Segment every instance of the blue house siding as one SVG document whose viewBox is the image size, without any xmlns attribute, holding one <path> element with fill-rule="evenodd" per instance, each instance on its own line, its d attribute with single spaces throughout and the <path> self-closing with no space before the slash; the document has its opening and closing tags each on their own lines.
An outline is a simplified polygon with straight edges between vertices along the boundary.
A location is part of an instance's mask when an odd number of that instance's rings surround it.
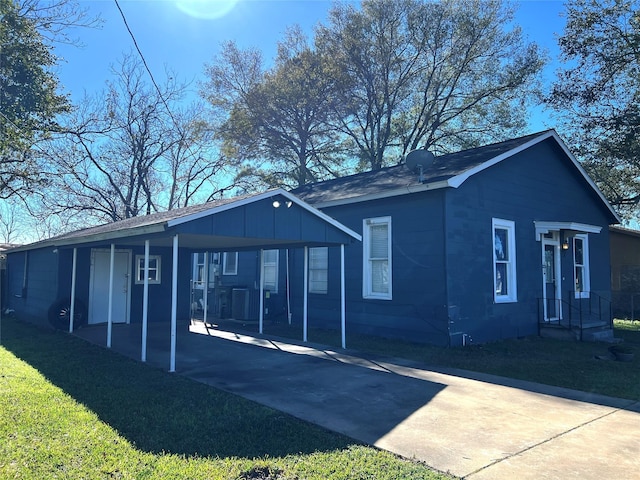
<svg viewBox="0 0 640 480">
<path fill-rule="evenodd" d="M 536 334 L 542 295 L 542 243 L 536 240 L 534 221 L 576 222 L 604 227 L 600 234 L 589 234 L 591 291 L 602 291 L 605 296 L 609 288 L 607 213 L 593 191 L 577 173 L 570 161 L 560 154 L 551 141 L 546 141 L 471 177 L 457 189 L 448 189 L 446 212 L 449 306 L 455 306 L 458 312 L 457 327 L 451 331 L 468 333 L 474 341 L 484 342 L 496 339 Z M 515 221 L 517 276 L 517 303 L 495 303 L 493 293 L 493 247 L 492 218 Z M 561 252 L 563 298 L 568 299 L 573 280 L 572 250 Z"/>
<path fill-rule="evenodd" d="M 52 248 L 39 249 L 8 255 L 7 261 L 8 279 L 8 308 L 15 310 L 16 315 L 23 319 L 40 324 L 47 324 L 47 312 L 52 303 L 58 298 L 58 264 L 59 258 Z"/>
<path fill-rule="evenodd" d="M 446 308 L 446 291 L 443 236 L 443 207 L 441 190 L 412 195 L 326 208 L 324 212 L 358 233 L 362 233 L 363 219 L 388 216 L 392 219 L 392 300 L 363 299 L 363 245 L 359 243 L 345 247 L 345 264 L 347 311 L 347 331 L 377 335 L 414 341 L 447 345 L 448 341 L 448 312 Z M 338 249 L 332 248 L 329 253 L 329 290 L 326 295 L 309 294 L 309 321 L 311 325 L 339 328 L 340 288 L 340 255 Z M 300 318 L 302 314 L 302 277 L 298 276 L 293 283 L 296 301 L 293 306 L 294 318 Z M 295 263 L 303 261 L 299 253 Z M 296 273 L 303 270 L 296 268 Z"/>
<path fill-rule="evenodd" d="M 321 243 L 335 243 L 350 242 L 350 237 L 340 230 L 295 204 L 288 207 L 284 203 L 275 209 L 270 198 L 254 203 L 218 213 L 198 219 L 174 227 L 176 233 L 244 238 L 276 238 L 281 242 L 307 242 L 311 240 Z"/>
<path fill-rule="evenodd" d="M 171 314 L 173 262 L 172 248 L 150 247 L 150 255 L 161 255 L 161 284 L 149 284 L 148 322 L 170 322 Z M 191 274 L 191 260 L 190 251 L 180 250 L 178 257 L 178 291 L 177 318 L 184 323 L 190 318 L 189 291 Z M 136 268 L 135 261 L 136 255 L 144 255 L 144 247 L 121 247 L 132 249 L 131 294 L 131 300 L 130 323 L 142 323 L 144 285 L 135 283 Z"/>
</svg>

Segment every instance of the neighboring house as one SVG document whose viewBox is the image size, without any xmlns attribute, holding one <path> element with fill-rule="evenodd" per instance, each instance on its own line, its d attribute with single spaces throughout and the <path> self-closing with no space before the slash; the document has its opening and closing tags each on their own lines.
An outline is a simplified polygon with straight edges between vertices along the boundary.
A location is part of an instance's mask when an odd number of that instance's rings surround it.
<svg viewBox="0 0 640 480">
<path fill-rule="evenodd" d="M 611 276 L 613 307 L 613 313 L 616 318 L 640 319 L 640 231 L 618 226 L 610 226 L 611 257 Z"/>
<path fill-rule="evenodd" d="M 57 318 L 68 319 L 72 278 L 76 278 L 76 298 L 85 303 L 89 323 L 106 322 L 106 311 L 112 310 L 112 321 L 143 322 L 143 279 L 148 277 L 148 316 L 151 321 L 166 320 L 170 312 L 186 322 L 192 316 L 260 321 L 288 321 L 338 329 L 356 332 L 442 345 L 460 345 L 535 334 L 555 327 L 583 339 L 595 331 L 611 332 L 609 238 L 609 225 L 620 222 L 615 212 L 554 131 L 545 132 L 434 158 L 425 153 L 410 156 L 411 168 L 401 165 L 301 187 L 288 193 L 280 190 L 131 219 L 73 233 L 11 251 L 8 258 L 10 303 L 20 317 L 39 319 L 51 308 L 54 324 Z M 145 239 L 151 243 L 148 276 L 142 273 Z M 119 272 L 113 288 L 109 289 L 109 272 Z M 109 291 L 115 296 L 111 309 L 107 300 Z M 73 268 L 74 250 L 78 267 Z"/>
</svg>

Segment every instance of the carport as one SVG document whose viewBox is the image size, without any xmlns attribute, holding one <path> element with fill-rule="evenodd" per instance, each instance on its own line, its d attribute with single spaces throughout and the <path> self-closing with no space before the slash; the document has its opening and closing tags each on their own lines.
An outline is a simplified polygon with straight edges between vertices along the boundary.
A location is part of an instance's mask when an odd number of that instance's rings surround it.
<svg viewBox="0 0 640 480">
<path fill-rule="evenodd" d="M 346 347 L 346 317 L 344 245 L 360 240 L 362 236 L 282 189 L 275 189 L 263 193 L 213 201 L 203 204 L 138 217 L 73 232 L 17 249 L 25 252 L 25 273 L 27 269 L 29 249 L 50 249 L 56 253 L 62 250 L 72 251 L 71 260 L 69 332 L 73 332 L 75 315 L 78 272 L 90 267 L 79 262 L 79 251 L 86 249 L 100 249 L 104 254 L 105 279 L 102 293 L 106 304 L 106 346 L 111 349 L 114 314 L 114 293 L 119 287 L 113 284 L 117 249 L 144 248 L 144 255 L 137 255 L 142 263 L 137 284 L 142 284 L 142 327 L 141 360 L 146 362 L 146 352 L 150 303 L 155 300 L 149 289 L 152 252 L 153 248 L 171 252 L 170 317 L 170 345 L 169 372 L 176 372 L 176 336 L 179 288 L 178 284 L 179 260 L 184 252 L 253 250 L 260 252 L 260 280 L 259 330 L 262 334 L 264 310 L 263 250 L 304 248 L 304 275 L 303 326 L 306 333 L 308 310 L 308 251 L 310 247 L 339 247 L 341 268 L 340 283 L 340 314 L 342 346 Z M 88 258 L 85 250 L 83 258 Z"/>
</svg>

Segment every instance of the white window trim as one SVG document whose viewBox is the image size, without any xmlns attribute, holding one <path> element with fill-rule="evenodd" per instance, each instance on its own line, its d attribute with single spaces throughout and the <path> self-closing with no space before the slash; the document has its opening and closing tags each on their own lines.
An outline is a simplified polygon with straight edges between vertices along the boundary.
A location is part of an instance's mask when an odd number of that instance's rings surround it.
<svg viewBox="0 0 640 480">
<path fill-rule="evenodd" d="M 277 294 L 278 292 L 279 268 L 279 251 L 277 248 L 272 250 L 263 250 L 263 279 L 265 275 L 264 271 L 267 266 L 273 266 L 275 270 L 275 274 L 273 287 L 272 287 L 266 283 L 266 280 L 263 281 L 264 289 L 270 291 L 270 293 Z M 275 261 L 268 263 L 264 260 L 264 255 L 269 251 L 275 251 Z"/>
<path fill-rule="evenodd" d="M 328 294 L 328 247 L 313 247 L 309 249 L 309 293 L 320 294 Z M 312 268 L 312 257 L 313 255 L 323 250 L 324 260 L 322 267 Z M 318 288 L 316 287 L 320 282 L 314 280 L 313 277 L 312 272 L 320 272 L 324 271 L 327 278 L 325 283 L 324 288 Z"/>
<path fill-rule="evenodd" d="M 491 238 L 493 281 L 492 279 L 494 303 L 512 303 L 517 302 L 517 279 L 515 233 L 515 221 L 493 218 L 492 223 Z M 496 228 L 507 230 L 509 259 L 507 264 L 508 291 L 508 295 L 496 295 L 496 265 L 497 261 L 495 253 L 495 232 Z"/>
<path fill-rule="evenodd" d="M 392 229 L 391 216 L 368 218 L 363 220 L 363 239 L 362 243 L 363 247 L 363 298 L 369 299 L 392 300 L 392 291 L 393 293 L 392 282 L 393 273 L 392 264 Z M 386 294 L 372 291 L 372 272 L 369 255 L 370 245 L 370 231 L 369 227 L 375 225 L 388 224 L 388 235 L 387 256 L 389 277 L 388 280 L 388 291 Z"/>
<path fill-rule="evenodd" d="M 237 275 L 238 269 L 238 252 L 224 252 L 223 255 L 223 275 Z M 228 268 L 228 256 L 230 255 L 234 255 L 235 257 L 235 268 L 232 270 Z"/>
<path fill-rule="evenodd" d="M 575 280 L 575 272 L 576 268 L 575 257 L 575 253 L 576 249 L 575 244 L 575 240 L 578 239 L 582 240 L 583 244 L 583 264 L 581 265 L 583 269 L 583 292 L 574 291 L 575 298 L 590 298 L 590 266 L 589 247 L 588 234 L 575 234 L 573 241 L 573 260 L 574 282 Z"/>
<path fill-rule="evenodd" d="M 156 260 L 156 268 L 154 269 L 150 268 L 150 273 L 155 270 L 156 271 L 156 275 L 154 279 L 149 278 L 148 283 L 150 285 L 157 284 L 161 283 L 161 255 L 149 255 L 149 264 L 152 260 Z M 144 284 L 144 280 L 140 280 L 141 276 L 143 279 L 144 271 L 144 255 L 136 255 L 135 258 L 136 271 L 135 272 L 135 284 Z"/>
</svg>

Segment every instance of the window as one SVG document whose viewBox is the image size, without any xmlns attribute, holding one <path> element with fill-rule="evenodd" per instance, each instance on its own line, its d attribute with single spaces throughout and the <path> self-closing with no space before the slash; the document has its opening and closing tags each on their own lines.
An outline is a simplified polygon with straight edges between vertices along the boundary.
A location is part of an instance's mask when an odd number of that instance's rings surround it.
<svg viewBox="0 0 640 480">
<path fill-rule="evenodd" d="M 326 294 L 328 290 L 328 247 L 315 247 L 309 249 L 309 292 L 311 293 Z"/>
<path fill-rule="evenodd" d="M 496 303 L 517 302 L 517 297 L 515 233 L 515 223 L 512 221 L 497 219 L 493 219 L 492 223 L 493 229 L 493 264 L 494 286 L 494 300 Z"/>
<path fill-rule="evenodd" d="M 586 234 L 577 234 L 573 240 L 574 277 L 575 281 L 575 298 L 589 298 L 590 292 L 589 258 L 588 245 L 588 238 Z"/>
<path fill-rule="evenodd" d="M 238 259 L 238 252 L 225 252 L 223 255 L 223 275 L 237 275 Z"/>
<path fill-rule="evenodd" d="M 205 258 L 208 257 L 209 265 L 208 278 L 209 288 L 214 288 L 216 279 L 218 272 L 219 254 L 216 252 L 210 252 L 206 253 L 201 252 L 193 254 L 193 273 L 192 271 L 193 288 L 200 289 L 204 288 L 205 276 Z"/>
<path fill-rule="evenodd" d="M 148 284 L 161 284 L 161 257 L 158 255 L 149 255 Z M 144 255 L 136 255 L 136 270 L 135 283 L 140 284 L 144 283 L 144 259 L 145 259 Z"/>
<path fill-rule="evenodd" d="M 363 227 L 363 298 L 392 299 L 391 231 L 391 217 L 378 217 L 380 218 L 365 219 Z"/>
<path fill-rule="evenodd" d="M 265 250 L 262 252 L 263 258 L 263 281 L 264 289 L 268 290 L 272 293 L 277 293 L 278 289 L 278 268 L 279 250 Z"/>
</svg>

